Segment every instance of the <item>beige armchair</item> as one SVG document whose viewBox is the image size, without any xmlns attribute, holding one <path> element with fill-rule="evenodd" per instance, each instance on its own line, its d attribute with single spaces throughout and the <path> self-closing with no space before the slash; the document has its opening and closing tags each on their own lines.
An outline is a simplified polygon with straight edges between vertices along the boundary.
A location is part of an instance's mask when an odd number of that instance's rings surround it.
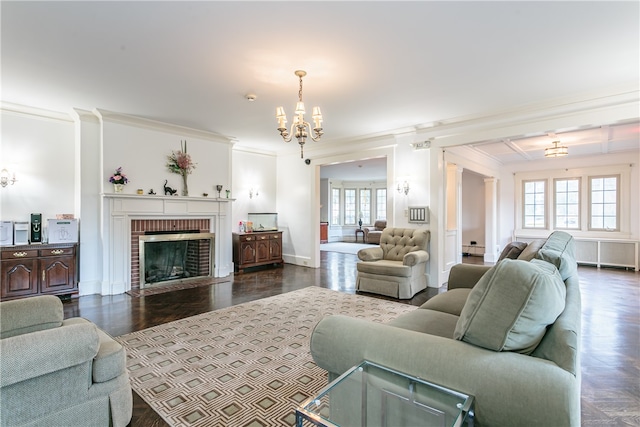
<svg viewBox="0 0 640 427">
<path fill-rule="evenodd" d="M 0 426 L 103 426 L 124 427 L 131 421 L 133 404 L 131 387 L 126 369 L 126 355 L 123 347 L 89 321 L 81 318 L 63 319 L 63 307 L 59 298 L 51 295 L 33 297 L 0 303 Z"/>
<path fill-rule="evenodd" d="M 429 256 L 427 248 L 431 233 L 424 229 L 386 228 L 381 232 L 380 246 L 360 250 L 357 255 L 361 261 L 357 263 L 357 276 L 356 287 L 358 291 L 374 293 L 401 299 L 408 299 L 427 287 L 426 267 Z"/>
<path fill-rule="evenodd" d="M 370 227 L 364 228 L 364 239 L 365 243 L 372 244 L 379 244 L 382 233 L 382 231 L 386 228 L 387 224 L 387 220 L 375 220 L 374 227 Z"/>
</svg>

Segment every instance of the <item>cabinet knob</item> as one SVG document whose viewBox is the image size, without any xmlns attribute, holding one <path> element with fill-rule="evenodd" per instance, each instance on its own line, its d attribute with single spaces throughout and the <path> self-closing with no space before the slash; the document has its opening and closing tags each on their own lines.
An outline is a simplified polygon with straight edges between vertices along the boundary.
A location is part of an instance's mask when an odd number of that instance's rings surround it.
<svg viewBox="0 0 640 427">
<path fill-rule="evenodd" d="M 246 237 L 245 241 L 246 239 L 246 241 L 250 241 L 253 239 L 250 237 Z"/>
<path fill-rule="evenodd" d="M 58 249 L 57 250 L 53 250 L 52 249 L 51 254 L 55 255 L 59 255 L 64 253 L 64 250 Z"/>
<path fill-rule="evenodd" d="M 27 252 L 16 252 L 12 254 L 14 255 L 12 256 L 17 257 L 23 257 L 27 256 Z"/>
</svg>

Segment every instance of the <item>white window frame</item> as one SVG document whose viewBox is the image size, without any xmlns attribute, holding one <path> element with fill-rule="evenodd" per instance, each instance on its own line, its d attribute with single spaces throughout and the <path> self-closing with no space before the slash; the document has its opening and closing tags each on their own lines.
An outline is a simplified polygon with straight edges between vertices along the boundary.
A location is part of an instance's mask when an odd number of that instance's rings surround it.
<svg viewBox="0 0 640 427">
<path fill-rule="evenodd" d="M 582 190 L 582 179 L 579 177 L 562 177 L 562 178 L 553 178 L 553 201 L 554 199 L 553 215 L 554 229 L 571 231 L 570 230 L 581 230 L 582 214 L 581 210 Z M 577 181 L 578 188 L 577 191 L 577 203 L 569 203 L 569 201 L 561 202 L 558 201 L 559 197 L 559 193 L 557 187 L 558 183 L 563 181 L 566 182 L 573 181 Z M 576 205 L 578 210 L 577 217 L 577 225 L 574 227 L 563 226 L 559 225 L 558 217 L 559 217 L 558 211 L 560 206 L 564 206 L 567 210 L 572 205 Z M 567 218 L 571 216 L 567 211 L 562 217 Z M 568 197 L 570 192 L 565 190 L 563 193 Z"/>
<path fill-rule="evenodd" d="M 544 179 L 535 179 L 531 180 L 522 180 L 522 221 L 523 229 L 548 229 L 548 201 L 549 195 L 548 186 L 548 180 Z M 527 215 L 527 209 L 526 198 L 527 194 L 525 188 L 530 183 L 536 184 L 539 183 L 542 185 L 543 194 L 542 207 L 539 206 L 539 202 L 534 200 L 534 203 L 529 205 L 533 206 L 534 211 L 533 215 Z M 534 226 L 527 226 L 526 224 L 528 216 L 533 216 L 534 222 Z M 542 225 L 536 225 L 536 217 L 540 216 L 542 214 Z M 537 199 L 538 192 L 532 194 L 535 199 Z M 542 213 L 538 213 L 541 209 Z"/>
<path fill-rule="evenodd" d="M 588 229 L 591 231 L 605 231 L 609 232 L 614 231 L 620 231 L 620 175 L 616 174 L 606 174 L 608 175 L 592 176 L 588 176 L 588 195 L 589 199 L 588 218 Z M 602 227 L 595 227 L 592 222 L 593 220 L 593 212 L 594 208 L 593 193 L 594 191 L 592 186 L 594 179 L 609 179 L 614 178 L 616 183 L 615 198 L 615 220 L 616 224 L 614 228 Z M 604 218 L 612 215 L 604 215 L 605 206 L 603 206 L 603 212 L 602 217 Z M 612 203 L 607 203 L 603 202 L 598 204 L 606 205 Z M 606 190 L 602 190 L 603 194 Z"/>
</svg>

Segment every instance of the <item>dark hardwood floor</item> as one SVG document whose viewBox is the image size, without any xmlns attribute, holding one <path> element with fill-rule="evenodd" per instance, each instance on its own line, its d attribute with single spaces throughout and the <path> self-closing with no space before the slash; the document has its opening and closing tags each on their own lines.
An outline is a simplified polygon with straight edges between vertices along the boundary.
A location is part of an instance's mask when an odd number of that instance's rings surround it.
<svg viewBox="0 0 640 427">
<path fill-rule="evenodd" d="M 619 269 L 599 269 L 592 267 L 579 267 L 583 311 L 581 360 L 582 364 L 582 426 L 640 426 L 640 273 Z M 79 316 L 89 319 L 113 336 L 117 336 L 194 315 L 311 286 L 317 286 L 350 293 L 355 293 L 356 256 L 330 252 L 321 252 L 322 265 L 318 270 L 286 264 L 283 268 L 265 269 L 233 276 L 230 282 L 135 298 L 128 295 L 104 296 L 84 296 L 65 303 L 65 317 Z M 134 413 L 130 426 L 163 426 L 167 425 L 147 404 L 134 393 Z M 418 306 L 445 289 L 428 288 L 411 299 L 401 302 Z M 482 263 L 481 258 L 465 257 L 463 262 Z"/>
</svg>

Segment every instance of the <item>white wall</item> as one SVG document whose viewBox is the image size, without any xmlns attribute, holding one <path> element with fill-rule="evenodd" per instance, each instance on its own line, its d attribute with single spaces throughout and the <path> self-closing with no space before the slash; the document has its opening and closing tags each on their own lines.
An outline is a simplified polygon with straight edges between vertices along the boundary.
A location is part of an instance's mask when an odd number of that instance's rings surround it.
<svg viewBox="0 0 640 427">
<path fill-rule="evenodd" d="M 217 197 L 216 184 L 222 184 L 227 190 L 231 183 L 231 143 L 221 138 L 216 138 L 204 132 L 195 132 L 191 129 L 138 119 L 104 111 L 96 110 L 102 120 L 101 136 L 102 140 L 102 181 L 104 192 L 111 193 L 114 189 L 107 179 L 121 166 L 131 182 L 125 186 L 123 193 L 135 194 L 137 189 L 143 189 L 145 194 L 152 188 L 158 194 L 163 194 L 163 183 L 168 179 L 168 185 L 177 190 L 180 196 L 183 187 L 181 175 L 170 172 L 166 166 L 168 157 L 172 151 L 181 150 L 181 141 L 187 141 L 187 151 L 196 165 L 192 173 L 188 175 L 189 196 L 201 197 L 205 192 L 211 197 Z"/>
<path fill-rule="evenodd" d="M 0 149 L 0 169 L 6 168 L 15 173 L 18 181 L 14 184 L 0 189 L 0 219 L 7 221 L 30 221 L 30 213 L 42 213 L 43 220 L 53 218 L 62 213 L 77 214 L 77 207 L 75 199 L 75 189 L 77 160 L 75 156 L 74 122 L 69 115 L 15 106 L 8 109 L 3 105 L 1 116 L 2 123 Z"/>
<path fill-rule="evenodd" d="M 232 206 L 233 212 L 231 223 L 233 227 L 232 231 L 237 232 L 239 221 L 247 221 L 247 213 L 277 212 L 276 203 L 277 195 L 276 174 L 276 157 L 272 155 L 247 152 L 240 150 L 233 150 L 232 157 L 232 179 L 233 183 L 231 197 L 235 200 Z M 254 196 L 250 198 L 249 192 L 253 187 L 254 191 Z M 279 227 L 282 220 L 281 215 L 279 215 Z M 255 194 L 256 189 L 259 195 Z"/>
</svg>

